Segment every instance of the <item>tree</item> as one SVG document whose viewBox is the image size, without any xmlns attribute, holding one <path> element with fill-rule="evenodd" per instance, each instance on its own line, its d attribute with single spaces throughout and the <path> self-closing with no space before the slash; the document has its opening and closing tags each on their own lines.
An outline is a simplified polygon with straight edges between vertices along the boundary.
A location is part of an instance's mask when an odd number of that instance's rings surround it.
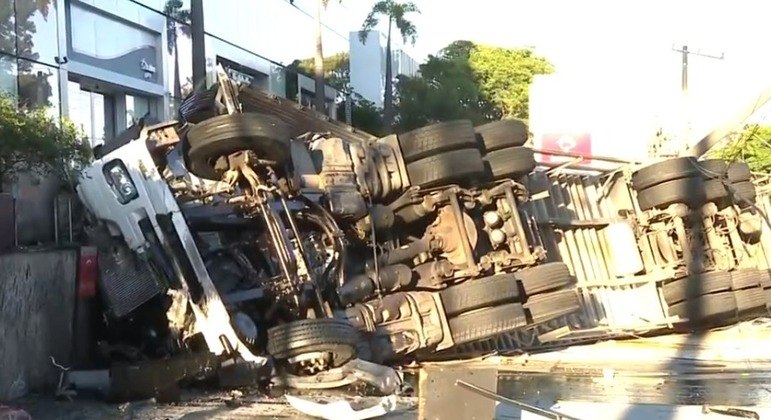
<svg viewBox="0 0 771 420">
<path fill-rule="evenodd" d="M 381 0 L 375 4 L 365 19 L 359 34 L 360 39 L 362 43 L 366 43 L 369 31 L 373 29 L 379 24 L 381 15 L 388 18 L 388 23 L 386 53 L 385 90 L 384 95 L 384 121 L 386 129 L 390 131 L 393 124 L 394 111 L 393 96 L 393 90 L 392 55 L 391 47 L 392 43 L 392 27 L 395 24 L 405 43 L 409 39 L 414 46 L 417 35 L 417 30 L 414 24 L 406 19 L 405 15 L 409 13 L 420 13 L 418 8 L 413 2 L 399 3 L 393 0 Z"/>
<path fill-rule="evenodd" d="M 479 45 L 475 45 L 471 50 L 469 57 L 469 63 L 475 75 L 478 79 L 482 92 L 502 113 L 503 117 L 528 118 L 529 87 L 535 74 L 547 74 L 553 72 L 553 67 L 544 58 L 536 56 L 530 49 L 511 49 Z"/>
<path fill-rule="evenodd" d="M 724 146 L 710 153 L 710 157 L 725 159 L 731 161 L 737 160 L 746 162 L 754 172 L 771 172 L 771 126 L 762 126 L 755 124 L 744 126 L 744 129 Z"/>
<path fill-rule="evenodd" d="M 386 135 L 383 120 L 382 110 L 372 102 L 362 98 L 352 99 L 351 108 L 351 125 L 356 128 L 368 133 L 379 137 Z M 337 120 L 345 120 L 345 107 L 338 107 L 338 111 Z"/>
<path fill-rule="evenodd" d="M 341 91 L 350 91 L 350 56 L 349 52 L 340 52 L 330 56 L 323 58 L 323 70 L 325 83 Z M 294 61 L 288 67 L 309 75 L 315 73 L 315 57 Z"/>
<path fill-rule="evenodd" d="M 10 180 L 16 173 L 31 170 L 40 173 L 52 173 L 63 180 L 71 180 L 71 168 L 85 164 L 89 160 L 90 152 L 86 138 L 71 122 L 49 116 L 45 109 L 17 109 L 15 97 L 5 94 L 0 94 L 0 191 L 4 181 Z"/>
<path fill-rule="evenodd" d="M 181 34 L 188 37 L 191 37 L 190 25 L 190 11 L 182 8 L 183 4 L 182 0 L 167 0 L 164 7 L 164 13 L 166 17 L 167 47 L 168 54 L 174 54 L 174 83 L 172 95 L 176 98 L 183 98 L 184 94 L 182 90 L 182 86 L 179 65 L 178 36 Z"/>
<path fill-rule="evenodd" d="M 528 90 L 534 74 L 551 72 L 551 66 L 545 59 L 536 56 L 529 50 L 480 46 L 468 41 L 455 41 L 444 48 L 436 55 L 430 55 L 427 61 L 420 66 L 420 76 L 414 77 L 399 76 L 396 92 L 398 117 L 397 126 L 399 130 L 408 130 L 435 122 L 456 119 L 468 119 L 477 124 L 506 117 L 527 118 Z"/>
</svg>

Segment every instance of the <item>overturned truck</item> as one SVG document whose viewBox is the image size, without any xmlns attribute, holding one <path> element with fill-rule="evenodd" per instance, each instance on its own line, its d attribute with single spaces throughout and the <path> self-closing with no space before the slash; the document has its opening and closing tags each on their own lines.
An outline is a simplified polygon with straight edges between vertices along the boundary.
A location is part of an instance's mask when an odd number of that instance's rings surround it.
<svg viewBox="0 0 771 420">
<path fill-rule="evenodd" d="M 186 353 L 206 352 L 232 363 L 271 367 L 267 376 L 279 372 L 296 378 L 311 377 L 359 360 L 393 364 L 480 352 L 529 349 L 652 331 L 670 331 L 687 320 L 689 326 L 725 324 L 766 311 L 768 286 L 761 219 L 748 169 L 744 164 L 682 157 L 641 168 L 623 164 L 608 172 L 570 170 L 570 163 L 547 169 L 536 163 L 533 150 L 525 146 L 528 128 L 520 121 L 499 121 L 474 128 L 469 121 L 451 121 L 380 139 L 360 133 L 222 77 L 214 88 L 192 94 L 181 106 L 179 121 L 144 127 L 132 138 L 101 151 L 96 161 L 82 172 L 77 191 L 87 210 L 87 233 L 98 250 L 105 345 L 136 349 L 147 359 Z"/>
</svg>

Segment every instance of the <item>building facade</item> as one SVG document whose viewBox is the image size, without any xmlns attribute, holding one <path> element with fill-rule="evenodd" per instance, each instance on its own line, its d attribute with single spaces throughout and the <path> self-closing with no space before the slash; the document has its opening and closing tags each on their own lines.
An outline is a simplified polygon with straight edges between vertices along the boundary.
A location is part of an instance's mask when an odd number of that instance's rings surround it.
<svg viewBox="0 0 771 420">
<path fill-rule="evenodd" d="M 350 78 L 353 91 L 382 108 L 385 89 L 386 52 L 387 38 L 383 33 L 374 30 L 369 32 L 365 42 L 361 41 L 358 30 L 349 33 L 350 53 Z M 392 72 L 394 78 L 399 75 L 416 76 L 419 71 L 419 63 L 401 48 L 395 44 L 392 48 Z"/>
<path fill-rule="evenodd" d="M 51 115 L 67 117 L 83 129 L 93 146 L 118 134 L 144 116 L 159 120 L 175 118 L 177 104 L 196 86 L 192 78 L 192 46 L 189 21 L 190 0 L 0 0 L 0 90 L 17 97 L 21 107 L 46 108 Z M 282 97 L 289 97 L 309 105 L 313 101 L 315 87 L 311 78 L 287 71 L 282 64 L 313 55 L 313 16 L 285 0 L 204 0 L 205 50 L 209 84 L 213 82 L 217 64 L 222 64 L 233 77 Z M 53 197 L 59 190 L 58 181 L 25 175 L 6 188 L 14 197 L 18 226 L 18 241 L 21 245 L 50 241 L 53 237 Z M 326 92 L 329 116 L 334 116 L 341 95 L 328 86 Z M 347 42 L 325 33 L 325 42 L 330 39 L 328 51 L 347 47 Z"/>
<path fill-rule="evenodd" d="M 17 96 L 22 106 L 48 108 L 52 114 L 68 117 L 83 129 L 94 145 L 113 136 L 146 115 L 160 120 L 174 117 L 176 105 L 195 87 L 192 78 L 192 47 L 189 22 L 190 0 L 5 0 L 0 3 L 0 89 Z M 313 81 L 309 77 L 288 72 L 281 62 L 268 57 L 277 50 L 273 36 L 281 37 L 300 24 L 309 27 L 310 18 L 286 0 L 204 0 L 204 24 L 208 83 L 213 82 L 217 64 L 223 64 L 233 77 L 283 97 L 292 97 L 310 104 L 315 93 Z M 339 93 L 328 86 L 326 92 L 329 114 L 334 116 Z M 255 22 L 275 22 L 256 31 Z M 304 41 L 310 48 L 313 40 L 311 31 Z M 279 22 L 273 14 L 277 14 L 290 21 Z M 286 83 L 290 77 L 298 77 L 297 83 Z M 283 60 L 291 61 L 285 50 Z M 287 92 L 288 85 L 297 92 Z"/>
</svg>

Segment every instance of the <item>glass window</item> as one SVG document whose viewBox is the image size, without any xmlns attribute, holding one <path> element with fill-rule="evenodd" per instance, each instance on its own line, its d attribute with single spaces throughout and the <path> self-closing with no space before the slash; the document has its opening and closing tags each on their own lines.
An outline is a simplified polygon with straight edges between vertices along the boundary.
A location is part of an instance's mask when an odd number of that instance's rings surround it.
<svg viewBox="0 0 771 420">
<path fill-rule="evenodd" d="M 20 57 L 55 65 L 58 54 L 58 29 L 56 1 L 48 0 L 15 0 L 15 13 L 17 53 Z"/>
<path fill-rule="evenodd" d="M 18 59 L 18 93 L 20 106 L 30 108 L 48 108 L 52 116 L 59 117 L 60 98 L 58 84 L 58 69 L 26 60 Z"/>
<path fill-rule="evenodd" d="M 150 99 L 143 97 L 126 94 L 125 97 L 126 119 L 126 128 L 130 127 L 138 122 L 142 118 L 150 115 Z"/>
<path fill-rule="evenodd" d="M 0 52 L 5 52 L 11 54 L 16 54 L 15 24 L 13 1 L 0 1 Z"/>
<path fill-rule="evenodd" d="M 107 105 L 105 96 L 99 93 L 83 90 L 78 82 L 68 81 L 68 109 L 69 119 L 88 137 L 90 146 L 93 147 L 103 143 L 108 132 L 106 117 L 110 111 Z"/>
<path fill-rule="evenodd" d="M 16 96 L 17 94 L 17 63 L 15 58 L 0 54 L 0 91 Z"/>
</svg>

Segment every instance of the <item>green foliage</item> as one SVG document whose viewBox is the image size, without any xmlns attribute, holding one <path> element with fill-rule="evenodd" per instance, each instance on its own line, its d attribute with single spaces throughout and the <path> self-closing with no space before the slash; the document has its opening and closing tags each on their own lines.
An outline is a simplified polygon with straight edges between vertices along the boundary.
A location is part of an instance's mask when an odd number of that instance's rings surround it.
<svg viewBox="0 0 771 420">
<path fill-rule="evenodd" d="M 470 119 L 476 124 L 508 117 L 527 118 L 529 86 L 535 74 L 546 74 L 554 70 L 544 58 L 536 56 L 530 49 L 510 49 L 477 45 L 468 41 L 455 41 L 443 49 L 436 55 L 431 55 L 426 62 L 420 66 L 420 77 L 398 77 L 397 96 L 398 129 L 404 131 L 435 122 L 457 119 Z"/>
<path fill-rule="evenodd" d="M 356 128 L 377 136 L 385 136 L 386 132 L 382 112 L 383 111 L 372 102 L 364 99 L 352 100 L 351 125 Z M 344 104 L 338 107 L 338 112 L 337 119 L 345 122 L 345 108 Z"/>
<path fill-rule="evenodd" d="M 380 16 L 386 16 L 389 20 L 389 38 L 390 36 L 390 24 L 395 24 L 405 43 L 410 40 L 413 45 L 416 42 L 417 30 L 414 24 L 406 19 L 405 15 L 409 13 L 421 13 L 413 2 L 399 3 L 392 0 L 382 0 L 375 4 L 363 22 L 362 27 L 359 33 L 359 37 L 362 43 L 366 43 L 369 31 L 378 26 L 380 22 Z"/>
<path fill-rule="evenodd" d="M 34 171 L 41 174 L 53 174 L 65 181 L 71 180 L 72 170 L 88 162 L 91 153 L 84 135 L 69 121 L 60 121 L 49 116 L 44 109 L 17 109 L 15 97 L 2 94 L 0 98 L 0 181 L 6 180 L 23 171 Z"/>
<path fill-rule="evenodd" d="M 514 49 L 477 45 L 471 51 L 469 58 L 469 63 L 479 82 L 482 92 L 502 113 L 503 117 L 528 118 L 528 111 L 529 87 L 535 74 L 548 74 L 552 72 L 554 67 L 543 58 L 536 56 L 530 49 Z"/>
<path fill-rule="evenodd" d="M 752 171 L 757 172 L 771 173 L 771 126 L 760 126 L 755 124 L 745 126 L 743 131 L 733 140 L 723 147 L 716 150 L 710 154 L 712 157 L 725 159 L 731 161 L 745 161 L 750 167 Z"/>
<path fill-rule="evenodd" d="M 329 85 L 341 91 L 346 91 L 350 89 L 350 54 L 347 52 L 341 52 L 324 58 L 323 62 L 325 82 Z M 297 71 L 310 77 L 313 77 L 315 62 L 314 58 L 308 58 L 300 60 L 296 60 L 286 68 Z"/>
</svg>

